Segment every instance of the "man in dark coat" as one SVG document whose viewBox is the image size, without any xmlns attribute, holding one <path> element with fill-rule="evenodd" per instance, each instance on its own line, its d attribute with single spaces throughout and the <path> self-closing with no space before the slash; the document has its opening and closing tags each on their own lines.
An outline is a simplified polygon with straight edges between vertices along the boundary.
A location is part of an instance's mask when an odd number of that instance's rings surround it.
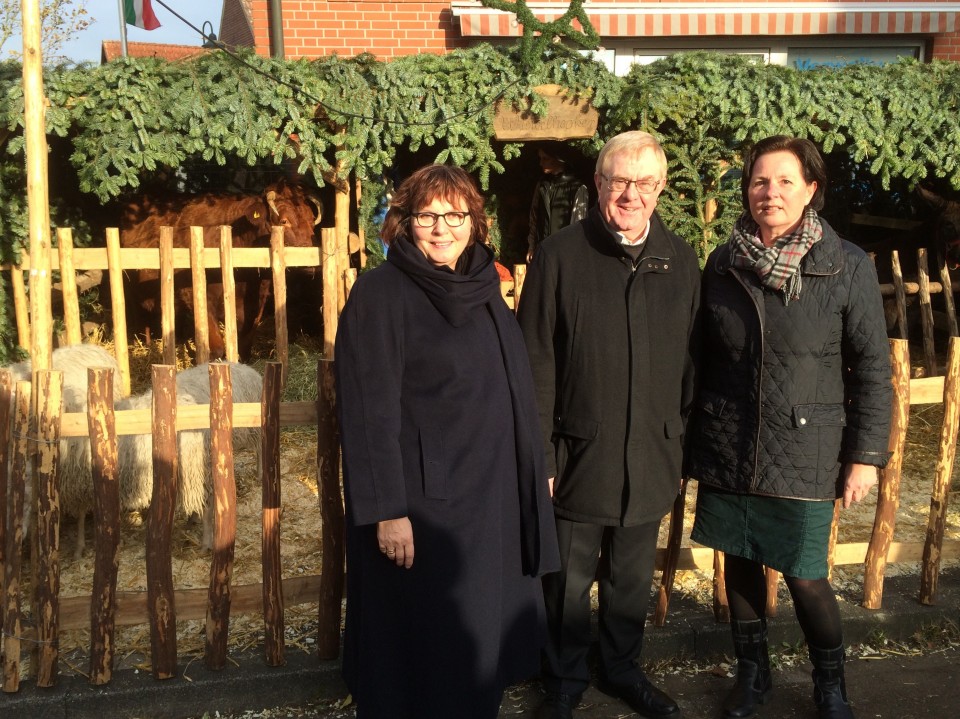
<svg viewBox="0 0 960 719">
<path fill-rule="evenodd" d="M 518 312 L 534 375 L 561 552 L 562 572 L 543 578 L 550 634 L 545 653 L 544 684 L 547 696 L 539 715 L 543 717 L 570 717 L 590 679 L 586 659 L 590 636 L 590 591 L 602 550 L 606 565 L 599 582 L 601 690 L 621 698 L 635 711 L 645 717 L 677 717 L 680 709 L 672 699 L 651 684 L 638 666 L 661 518 L 670 509 L 680 486 L 684 421 L 693 396 L 695 324 L 699 305 L 699 266 L 693 249 L 665 227 L 654 209 L 666 181 L 667 161 L 657 139 L 644 132 L 628 132 L 609 140 L 598 157 L 595 179 L 600 201 L 584 220 L 562 230 L 542 242 L 528 273 Z"/>
</svg>

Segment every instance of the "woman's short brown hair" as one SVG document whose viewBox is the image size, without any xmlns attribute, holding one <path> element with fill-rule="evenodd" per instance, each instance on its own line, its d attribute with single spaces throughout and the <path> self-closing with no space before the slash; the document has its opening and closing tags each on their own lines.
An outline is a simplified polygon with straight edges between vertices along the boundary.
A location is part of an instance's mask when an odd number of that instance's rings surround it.
<svg viewBox="0 0 960 719">
<path fill-rule="evenodd" d="M 471 176 L 460 167 L 438 164 L 432 164 L 419 169 L 403 181 L 395 193 L 381 229 L 381 237 L 388 246 L 400 238 L 413 242 L 410 227 L 410 214 L 420 210 L 439 198 L 455 205 L 464 202 L 471 221 L 470 245 L 475 242 L 485 244 L 487 239 L 488 227 L 484 210 L 484 200 Z"/>
<path fill-rule="evenodd" d="M 811 140 L 783 135 L 778 135 L 765 138 L 755 143 L 745 155 L 741 183 L 741 189 L 743 209 L 749 212 L 750 208 L 749 204 L 748 191 L 753 168 L 757 160 L 763 155 L 774 152 L 788 151 L 797 157 L 806 183 L 817 182 L 817 188 L 809 204 L 812 209 L 819 211 L 823 209 L 827 184 L 826 166 L 821 154 L 815 144 Z"/>
</svg>

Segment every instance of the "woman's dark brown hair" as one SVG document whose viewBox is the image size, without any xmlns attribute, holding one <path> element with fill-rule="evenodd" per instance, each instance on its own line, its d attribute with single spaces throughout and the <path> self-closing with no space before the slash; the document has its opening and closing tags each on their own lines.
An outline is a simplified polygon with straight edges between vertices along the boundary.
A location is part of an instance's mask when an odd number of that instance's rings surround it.
<svg viewBox="0 0 960 719">
<path fill-rule="evenodd" d="M 744 210 L 750 211 L 748 192 L 753 168 L 757 160 L 763 155 L 780 151 L 787 151 L 797 157 L 806 183 L 817 182 L 817 188 L 809 204 L 812 209 L 819 212 L 824 206 L 827 183 L 826 166 L 816 145 L 811 140 L 783 135 L 777 135 L 760 140 L 752 146 L 745 156 L 741 184 L 742 201 Z"/>
<path fill-rule="evenodd" d="M 486 244 L 488 229 L 484 208 L 484 200 L 471 176 L 461 168 L 439 164 L 432 164 L 419 169 L 403 181 L 395 193 L 381 230 L 381 237 L 388 246 L 401 239 L 412 242 L 411 213 L 420 211 L 436 199 L 443 199 L 458 208 L 462 206 L 469 213 L 471 224 L 470 244 L 477 243 Z"/>
</svg>

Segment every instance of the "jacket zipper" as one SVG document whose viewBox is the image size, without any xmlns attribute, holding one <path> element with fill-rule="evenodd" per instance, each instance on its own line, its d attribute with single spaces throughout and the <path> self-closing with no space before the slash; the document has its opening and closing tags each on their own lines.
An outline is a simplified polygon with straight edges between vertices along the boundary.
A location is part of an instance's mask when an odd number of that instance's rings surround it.
<svg viewBox="0 0 960 719">
<path fill-rule="evenodd" d="M 760 328 L 761 353 L 759 362 L 757 390 L 757 417 L 754 456 L 754 465 L 750 487 L 751 492 L 756 492 L 758 481 L 760 430 L 762 415 L 762 398 L 763 366 L 766 349 L 765 343 L 764 320 L 763 314 L 756 299 L 748 286 L 732 267 L 730 271 L 745 290 L 756 310 Z"/>
</svg>

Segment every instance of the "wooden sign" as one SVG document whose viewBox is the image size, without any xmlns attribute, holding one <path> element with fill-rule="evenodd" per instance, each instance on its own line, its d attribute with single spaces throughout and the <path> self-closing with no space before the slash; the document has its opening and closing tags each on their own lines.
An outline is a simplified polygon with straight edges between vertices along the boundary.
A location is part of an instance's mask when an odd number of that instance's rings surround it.
<svg viewBox="0 0 960 719">
<path fill-rule="evenodd" d="M 495 139 L 500 140 L 561 140 L 592 137 L 596 133 L 599 117 L 598 111 L 586 101 L 567 94 L 567 90 L 559 85 L 545 85 L 535 88 L 536 93 L 547 99 L 548 113 L 538 118 L 528 109 L 520 110 L 503 103 L 498 103 L 494 119 Z"/>
</svg>

